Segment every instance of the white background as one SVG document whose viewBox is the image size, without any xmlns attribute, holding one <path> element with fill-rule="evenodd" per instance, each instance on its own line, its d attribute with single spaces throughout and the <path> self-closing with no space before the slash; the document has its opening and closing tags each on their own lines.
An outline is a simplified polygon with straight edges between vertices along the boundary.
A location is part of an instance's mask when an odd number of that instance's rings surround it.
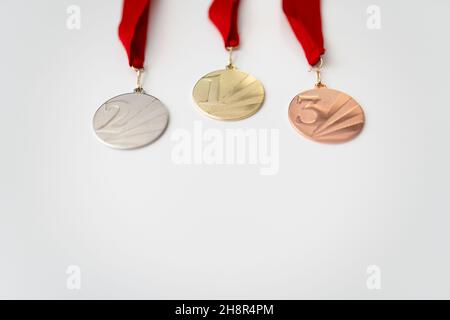
<svg viewBox="0 0 450 320">
<path fill-rule="evenodd" d="M 95 110 L 110 97 L 133 89 L 135 79 L 116 34 L 121 12 L 121 1 L 55 0 L 1 0 L 0 5 L 0 85 L 2 92 L 0 138 L 0 298 L 146 298 L 150 299 L 225 298 L 288 298 L 450 298 L 449 220 L 449 87 L 450 48 L 448 41 L 450 2 L 442 0 L 428 1 L 348 0 L 323 2 L 324 29 L 327 52 L 324 79 L 328 86 L 346 91 L 360 102 L 368 116 L 364 132 L 351 143 L 331 147 L 306 140 L 293 131 L 287 119 L 287 107 L 293 96 L 314 84 L 303 54 L 283 14 L 279 0 L 242 0 L 240 23 L 242 45 L 235 58 L 238 67 L 253 74 L 265 85 L 267 96 L 261 112 L 247 120 L 233 123 L 212 121 L 196 111 L 190 93 L 199 77 L 226 64 L 227 57 L 219 34 L 207 19 L 208 0 L 155 0 L 147 54 L 148 72 L 144 88 L 167 104 L 171 114 L 170 128 L 157 143 L 136 151 L 115 151 L 97 142 L 90 123 Z M 173 133 L 178 129 L 192 130 L 195 121 L 200 121 L 205 129 L 279 129 L 279 173 L 263 177 L 256 165 L 176 165 L 171 158 Z M 74 4 L 81 8 L 81 31 L 66 28 L 67 6 Z M 381 290 L 368 290 L 366 269 L 370 264 L 381 267 Z M 71 264 L 81 267 L 81 290 L 67 290 L 67 269 Z M 367 29 L 367 8 L 374 4 L 381 8 L 381 30 Z"/>
</svg>

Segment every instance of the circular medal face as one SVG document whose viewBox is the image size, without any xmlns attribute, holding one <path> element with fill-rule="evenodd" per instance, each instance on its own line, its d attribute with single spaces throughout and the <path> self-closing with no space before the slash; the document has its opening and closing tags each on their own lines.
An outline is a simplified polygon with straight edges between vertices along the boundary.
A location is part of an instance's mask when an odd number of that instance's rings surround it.
<svg viewBox="0 0 450 320">
<path fill-rule="evenodd" d="M 198 81 L 194 88 L 193 93 L 194 100 L 201 110 L 209 117 L 220 120 L 240 120 L 251 116 L 259 110 L 264 100 L 265 95 L 263 85 L 257 79 L 250 75 L 232 68 L 228 69 L 220 70 L 209 73 Z"/>
<path fill-rule="evenodd" d="M 167 127 L 169 119 L 169 113 L 167 109 L 159 100 L 152 96 L 142 93 L 131 93 L 121 95 L 111 99 L 102 105 L 94 115 L 93 126 L 96 134 L 102 142 L 111 147 L 121 149 L 131 149 L 141 147 L 151 143 L 159 138 Z"/>
<path fill-rule="evenodd" d="M 317 88 L 301 93 L 294 98 L 291 103 L 289 109 L 289 120 L 296 130 L 305 136 L 315 141 L 327 143 L 340 143 L 348 141 L 356 137 L 362 130 L 364 125 L 365 119 L 364 113 L 361 107 L 353 98 L 346 94 L 335 90 L 324 87 L 317 87 Z"/>
</svg>

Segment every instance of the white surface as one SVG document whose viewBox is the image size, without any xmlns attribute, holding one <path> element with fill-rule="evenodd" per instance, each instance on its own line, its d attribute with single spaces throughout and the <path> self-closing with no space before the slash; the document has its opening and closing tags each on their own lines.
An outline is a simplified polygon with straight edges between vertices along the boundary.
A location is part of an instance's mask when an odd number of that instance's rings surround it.
<svg viewBox="0 0 450 320">
<path fill-rule="evenodd" d="M 242 45 L 236 57 L 236 65 L 263 81 L 268 95 L 262 110 L 249 120 L 233 123 L 216 122 L 201 115 L 192 102 L 191 89 L 201 75 L 224 66 L 227 58 L 218 33 L 205 17 L 209 0 L 158 0 L 151 26 L 147 60 L 149 65 L 145 88 L 164 102 L 171 112 L 171 123 L 165 135 L 151 147 L 129 152 L 112 150 L 98 143 L 91 126 L 93 113 L 106 99 L 133 89 L 135 79 L 116 34 L 122 1 L 52 0 L 38 1 L 6 0 L 0 1 L 0 83 L 2 90 L 2 109 L 0 175 L 0 298 L 286 298 L 450 298 L 449 217 L 449 84 L 448 1 L 326 0 L 323 5 L 327 58 L 324 80 L 329 86 L 348 92 L 362 104 L 368 120 L 364 132 L 354 142 L 337 146 L 317 144 L 299 137 L 289 125 L 286 108 L 295 94 L 312 86 L 315 75 L 308 73 L 304 56 L 283 15 L 278 0 L 243 1 L 240 19 Z M 201 121 L 204 128 L 232 128 L 279 129 L 279 170 L 277 175 L 263 176 L 255 165 L 176 165 L 171 158 L 173 133 L 180 128 L 192 131 L 195 121 Z M 66 29 L 66 8 L 73 3 L 82 8 L 82 30 Z M 82 273 L 81 291 L 66 289 L 67 266 L 79 265 Z M 382 30 L 368 30 L 366 8 L 373 3 L 381 7 Z M 374 264 L 382 268 L 381 290 L 368 290 L 366 268 Z"/>
</svg>

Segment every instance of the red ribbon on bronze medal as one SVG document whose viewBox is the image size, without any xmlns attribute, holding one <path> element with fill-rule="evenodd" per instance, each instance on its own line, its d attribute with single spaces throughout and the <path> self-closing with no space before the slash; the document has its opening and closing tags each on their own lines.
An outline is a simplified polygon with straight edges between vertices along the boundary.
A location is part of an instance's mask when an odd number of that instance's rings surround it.
<svg viewBox="0 0 450 320">
<path fill-rule="evenodd" d="M 145 55 L 149 17 L 149 13 L 151 2 L 151 0 L 124 0 L 123 7 L 122 19 L 119 26 L 119 37 L 127 53 L 129 60 L 129 65 L 137 69 L 140 69 L 144 67 Z"/>
<path fill-rule="evenodd" d="M 297 38 L 303 47 L 308 63 L 312 66 L 316 65 L 320 60 L 321 55 L 325 53 L 322 28 L 320 0 L 283 0 L 283 10 Z"/>
<path fill-rule="evenodd" d="M 221 33 L 224 40 L 225 47 L 229 48 L 233 48 L 238 46 L 240 41 L 239 37 L 238 28 L 238 12 L 239 8 L 240 0 L 213 0 L 209 10 L 209 17 L 210 19 Z"/>
</svg>

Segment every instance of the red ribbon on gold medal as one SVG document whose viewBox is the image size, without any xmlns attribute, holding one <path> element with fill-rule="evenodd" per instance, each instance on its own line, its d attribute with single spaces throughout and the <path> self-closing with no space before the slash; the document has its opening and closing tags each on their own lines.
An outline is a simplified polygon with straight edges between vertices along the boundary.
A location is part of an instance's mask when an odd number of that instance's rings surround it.
<svg viewBox="0 0 450 320">
<path fill-rule="evenodd" d="M 226 48 L 233 48 L 238 46 L 240 41 L 238 30 L 238 15 L 240 0 L 213 0 L 209 10 L 209 18 L 215 25 L 222 35 L 224 42 Z"/>
</svg>

